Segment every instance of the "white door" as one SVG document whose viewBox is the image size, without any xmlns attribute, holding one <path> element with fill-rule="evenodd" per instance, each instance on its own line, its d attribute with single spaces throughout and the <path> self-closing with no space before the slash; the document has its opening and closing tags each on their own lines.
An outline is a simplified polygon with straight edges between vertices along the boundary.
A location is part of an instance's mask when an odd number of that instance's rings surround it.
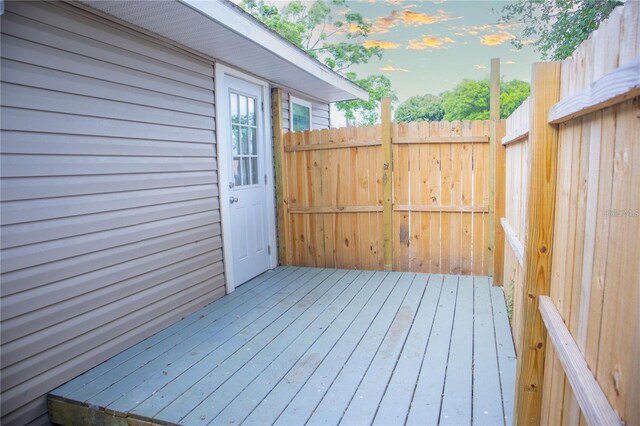
<svg viewBox="0 0 640 426">
<path fill-rule="evenodd" d="M 226 104 L 221 106 L 227 108 L 226 121 L 227 137 L 220 143 L 227 143 L 227 158 L 220 161 L 227 161 L 227 182 L 220 183 L 228 186 L 228 197 L 220 202 L 229 204 L 229 224 L 226 228 L 231 234 L 232 257 L 234 286 L 241 284 L 270 268 L 269 225 L 267 203 L 267 166 L 271 161 L 267 154 L 263 112 L 262 86 L 226 75 L 224 85 Z"/>
</svg>

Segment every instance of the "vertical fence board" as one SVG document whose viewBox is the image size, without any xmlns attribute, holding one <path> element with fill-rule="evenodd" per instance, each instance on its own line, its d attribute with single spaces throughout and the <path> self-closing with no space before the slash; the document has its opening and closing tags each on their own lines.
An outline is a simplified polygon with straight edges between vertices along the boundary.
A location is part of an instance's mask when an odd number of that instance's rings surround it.
<svg viewBox="0 0 640 426">
<path fill-rule="evenodd" d="M 513 419 L 519 424 L 536 424 L 540 423 L 541 393 L 544 372 L 545 336 L 544 325 L 538 311 L 538 296 L 549 294 L 550 266 L 554 211 L 553 206 L 555 198 L 556 176 L 557 130 L 547 123 L 547 110 L 558 101 L 560 69 L 559 63 L 543 63 L 533 65 L 532 74 L 530 135 L 532 140 L 531 155 L 531 179 L 529 197 L 528 239 L 525 248 L 525 260 L 527 267 L 525 274 L 525 289 L 527 296 L 524 306 L 522 341 L 518 356 L 518 386 L 516 390 L 516 414 Z"/>
</svg>

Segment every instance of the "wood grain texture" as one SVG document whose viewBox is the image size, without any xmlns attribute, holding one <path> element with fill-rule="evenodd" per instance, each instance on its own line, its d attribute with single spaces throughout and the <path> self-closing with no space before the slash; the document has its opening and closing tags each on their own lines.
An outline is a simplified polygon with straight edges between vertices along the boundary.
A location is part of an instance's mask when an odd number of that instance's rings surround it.
<svg viewBox="0 0 640 426">
<path fill-rule="evenodd" d="M 501 224 L 503 228 L 508 242 L 520 265 L 520 266 L 524 266 L 524 246 L 515 233 L 513 229 L 506 218 L 502 217 L 501 220 Z"/>
<path fill-rule="evenodd" d="M 284 174 L 286 168 L 285 164 L 283 132 L 282 125 L 282 100 L 281 89 L 275 88 L 271 91 L 272 107 L 272 120 L 274 144 L 274 166 L 275 170 L 276 202 L 277 222 L 278 230 L 278 259 L 280 264 L 286 264 L 290 261 L 287 257 L 287 247 L 286 236 L 289 233 L 288 228 L 287 198 L 286 181 Z"/>
<path fill-rule="evenodd" d="M 544 372 L 545 332 L 537 307 L 539 295 L 547 295 L 549 291 L 550 273 L 550 265 L 553 236 L 554 202 L 549 200 L 555 200 L 556 174 L 557 129 L 549 125 L 546 119 L 547 109 L 558 100 L 560 79 L 560 63 L 553 62 L 533 64 L 532 75 L 530 137 L 532 142 L 530 159 L 531 175 L 528 208 L 528 238 L 525 249 L 525 283 L 526 301 L 524 305 L 522 339 L 518 354 L 518 370 L 516 394 L 516 412 L 514 419 L 517 424 L 536 424 L 540 423 L 541 401 L 541 391 Z"/>
<path fill-rule="evenodd" d="M 557 354 L 582 411 L 589 425 L 622 425 L 621 420 L 612 407 L 589 369 L 580 349 L 563 321 L 552 300 L 547 296 L 540 296 L 539 308 L 550 339 Z"/>
<path fill-rule="evenodd" d="M 393 181 L 393 164 L 391 138 L 391 102 L 390 98 L 386 97 L 382 99 L 382 109 L 381 113 L 382 119 L 382 126 L 381 133 L 383 146 L 382 149 L 383 153 L 382 190 L 383 209 L 382 228 L 383 254 L 383 266 L 384 270 L 391 270 L 393 266 L 393 213 L 392 209 L 393 197 L 392 191 Z"/>
<path fill-rule="evenodd" d="M 394 270 L 421 272 L 483 274 L 488 270 L 488 219 L 489 185 L 486 170 L 489 157 L 488 122 L 457 122 L 389 123 L 390 140 L 422 140 L 439 143 L 389 143 L 391 162 L 386 163 L 384 145 L 362 145 L 359 141 L 382 140 L 382 125 L 285 133 L 283 153 L 287 169 L 282 173 L 289 193 L 286 204 L 288 233 L 285 237 L 290 264 L 323 267 L 340 267 L 364 269 L 384 269 L 385 203 L 385 178 L 389 181 L 391 226 L 390 243 L 393 247 L 389 259 Z"/>
<path fill-rule="evenodd" d="M 494 276 L 495 261 L 496 231 L 496 221 L 501 215 L 496 216 L 496 208 L 498 203 L 497 198 L 496 183 L 499 167 L 502 172 L 502 164 L 498 167 L 498 153 L 497 149 L 498 141 L 498 123 L 500 116 L 500 58 L 491 58 L 490 77 L 490 118 L 489 122 L 490 128 L 489 157 L 489 202 L 488 225 L 488 237 L 487 241 L 488 251 L 488 276 Z M 498 281 L 502 281 L 501 277 Z"/>
<path fill-rule="evenodd" d="M 557 124 L 621 103 L 640 95 L 640 57 L 617 68 L 593 83 L 587 88 L 564 99 L 549 110 L 549 123 Z"/>
</svg>

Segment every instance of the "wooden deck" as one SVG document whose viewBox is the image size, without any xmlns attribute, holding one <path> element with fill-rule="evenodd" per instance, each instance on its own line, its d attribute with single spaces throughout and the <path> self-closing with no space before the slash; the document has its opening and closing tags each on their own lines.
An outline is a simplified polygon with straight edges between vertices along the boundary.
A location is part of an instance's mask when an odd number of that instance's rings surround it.
<svg viewBox="0 0 640 426">
<path fill-rule="evenodd" d="M 146 423 L 199 425 L 212 424 L 423 424 L 511 424 L 515 376 L 515 356 L 501 287 L 491 287 L 486 277 L 282 267 L 255 278 L 219 300 L 79 376 L 49 394 L 50 420 L 63 424 L 117 424 Z"/>
</svg>

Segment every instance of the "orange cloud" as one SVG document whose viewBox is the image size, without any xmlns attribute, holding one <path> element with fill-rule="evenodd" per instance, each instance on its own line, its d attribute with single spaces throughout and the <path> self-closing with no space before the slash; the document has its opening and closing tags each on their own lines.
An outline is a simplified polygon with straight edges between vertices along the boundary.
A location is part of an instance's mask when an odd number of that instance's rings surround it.
<svg viewBox="0 0 640 426">
<path fill-rule="evenodd" d="M 428 25 L 433 24 L 440 21 L 438 15 L 431 15 L 424 13 L 419 12 L 415 12 L 408 10 L 404 10 L 401 14 L 401 19 L 405 25 Z"/>
<path fill-rule="evenodd" d="M 489 46 L 493 46 L 502 44 L 515 38 L 515 36 L 505 31 L 497 33 L 490 34 L 480 37 L 481 43 Z"/>
<path fill-rule="evenodd" d="M 378 69 L 389 72 L 410 72 L 406 69 L 392 66 L 386 66 Z"/>
<path fill-rule="evenodd" d="M 403 0 L 385 0 L 386 2 L 386 3 L 394 5 L 401 5 L 402 1 Z"/>
<path fill-rule="evenodd" d="M 512 60 L 509 60 L 505 61 L 500 62 L 505 65 L 509 65 L 514 64 L 516 63 Z"/>
<path fill-rule="evenodd" d="M 389 32 L 390 29 L 396 26 L 396 19 L 392 17 L 378 17 L 372 25 L 370 29 L 370 34 L 381 34 Z"/>
<path fill-rule="evenodd" d="M 474 65 L 476 69 L 485 69 L 487 68 L 486 65 L 480 64 L 476 64 Z"/>
<path fill-rule="evenodd" d="M 395 49 L 401 46 L 400 44 L 392 42 L 387 41 L 367 40 L 363 43 L 363 47 L 370 48 L 392 49 Z"/>
<path fill-rule="evenodd" d="M 424 36 L 422 39 L 416 40 L 410 40 L 407 49 L 421 50 L 429 48 L 442 48 L 447 43 L 455 43 L 455 41 L 447 37 Z"/>
</svg>

